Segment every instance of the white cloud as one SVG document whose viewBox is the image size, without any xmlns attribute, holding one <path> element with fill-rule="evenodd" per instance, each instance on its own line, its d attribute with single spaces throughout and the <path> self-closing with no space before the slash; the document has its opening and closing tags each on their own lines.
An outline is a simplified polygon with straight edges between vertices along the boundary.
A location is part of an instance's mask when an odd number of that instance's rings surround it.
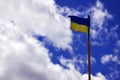
<svg viewBox="0 0 120 80">
<path fill-rule="evenodd" d="M 112 19 L 113 17 L 108 11 L 106 8 L 107 7 L 104 7 L 103 3 L 98 0 L 97 0 L 95 5 L 93 5 L 89 10 L 88 8 L 87 12 L 91 13 L 91 36 L 92 40 L 91 44 L 94 45 L 102 45 L 107 43 L 105 43 L 106 41 L 109 42 L 107 41 L 110 37 L 111 39 L 111 35 L 113 38 L 113 35 L 107 33 L 110 33 L 109 29 L 107 28 L 108 24 L 107 21 Z M 115 33 L 115 30 L 114 31 Z"/>
<path fill-rule="evenodd" d="M 76 16 L 81 14 L 78 10 L 71 8 L 65 7 L 67 6 L 63 7 L 58 6 L 59 11 L 58 12 L 65 15 L 69 16 L 72 15 Z"/>
<path fill-rule="evenodd" d="M 92 14 L 92 27 L 96 28 L 94 27 L 96 27 L 100 29 L 104 26 L 103 25 L 107 19 L 111 19 L 112 17 L 113 16 L 109 14 L 107 10 L 108 9 L 105 9 L 102 3 L 98 0 L 97 0 L 96 5 L 91 8 Z"/>
<path fill-rule="evenodd" d="M 92 80 L 106 80 L 106 79 L 101 73 L 97 73 L 96 76 L 90 75 L 92 76 L 91 79 Z M 88 77 L 88 74 L 84 74 L 82 77 L 83 79 L 81 80 L 88 80 L 87 75 Z"/>
<path fill-rule="evenodd" d="M 75 68 L 74 64 L 75 66 L 75 63 L 80 63 L 80 66 L 77 66 L 77 70 L 80 71 L 82 71 L 79 69 L 84 69 L 82 68 L 81 67 L 82 64 L 84 68 L 85 67 L 84 65 L 87 64 L 84 62 L 88 62 L 86 60 L 82 59 L 83 57 L 80 58 L 80 60 L 77 60 L 77 57 L 76 57 L 72 59 L 66 59 L 62 57 L 61 57 L 60 61 L 62 65 L 63 65 L 69 68 L 70 69 L 71 69 Z M 95 76 L 91 74 L 91 79 L 94 80 L 107 80 L 104 75 L 99 72 L 95 75 Z M 81 74 L 80 80 L 88 80 L 88 74 Z M 93 58 L 92 57 L 92 59 L 93 59 Z"/>
<path fill-rule="evenodd" d="M 42 35 L 48 37 L 54 44 L 56 46 L 60 48 L 70 48 L 69 43 L 70 45 L 71 39 L 71 32 L 69 28 L 70 23 L 68 19 L 59 14 L 54 1 L 53 0 L 44 0 L 46 1 L 38 0 L 24 0 L 26 1 L 20 0 L 1 0 L 0 7 L 0 18 L 6 21 L 12 21 L 15 25 L 20 26 L 19 29 L 23 30 L 21 31 L 30 35 L 32 34 L 30 33 L 34 33 L 38 35 Z M 47 3 L 45 2 L 47 1 Z"/>
<path fill-rule="evenodd" d="M 65 66 L 66 67 L 70 68 L 72 64 L 74 68 L 75 66 L 77 70 L 82 72 L 82 70 L 84 70 L 86 64 L 87 66 L 87 58 L 82 56 L 76 56 L 78 57 L 74 57 L 71 59 L 67 59 L 63 57 L 60 58 L 60 60 L 61 64 Z M 81 64 L 77 66 L 76 65 L 76 64 Z"/>
<path fill-rule="evenodd" d="M 71 59 L 66 59 L 63 57 L 60 58 L 60 60 L 61 64 L 67 67 L 69 67 L 69 64 L 71 64 L 75 66 L 76 66 L 77 70 L 82 72 L 82 69 L 83 71 L 85 67 L 88 63 L 88 58 L 87 60 L 88 57 L 84 55 L 85 56 L 80 55 L 76 55 L 78 56 L 75 56 Z M 96 63 L 96 59 L 95 58 L 91 56 L 91 65 L 94 65 Z M 77 66 L 76 65 L 76 64 L 81 64 Z"/>
<path fill-rule="evenodd" d="M 120 64 L 119 53 L 120 55 L 119 51 L 120 53 L 119 47 L 120 49 L 120 40 L 117 40 L 114 46 L 113 50 L 113 54 L 111 54 L 103 55 L 101 58 L 101 62 L 104 64 L 108 63 L 112 61 L 112 62 L 116 62 L 114 63 L 119 65 Z"/>
<path fill-rule="evenodd" d="M 120 63 L 119 62 L 118 57 L 116 56 L 111 55 L 113 54 L 110 54 L 102 56 L 101 61 L 103 64 L 108 63 L 111 61 L 116 62 Z"/>
</svg>

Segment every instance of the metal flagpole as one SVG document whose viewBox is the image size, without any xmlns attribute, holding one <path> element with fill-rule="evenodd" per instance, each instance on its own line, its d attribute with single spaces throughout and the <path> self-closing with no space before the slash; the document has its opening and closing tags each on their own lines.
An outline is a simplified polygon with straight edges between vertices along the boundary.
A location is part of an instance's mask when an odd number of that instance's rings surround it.
<svg viewBox="0 0 120 80">
<path fill-rule="evenodd" d="M 90 25 L 88 28 L 88 80 L 91 80 L 91 63 L 90 60 L 91 62 L 90 55 Z M 88 14 L 88 18 L 90 22 L 90 16 Z"/>
</svg>

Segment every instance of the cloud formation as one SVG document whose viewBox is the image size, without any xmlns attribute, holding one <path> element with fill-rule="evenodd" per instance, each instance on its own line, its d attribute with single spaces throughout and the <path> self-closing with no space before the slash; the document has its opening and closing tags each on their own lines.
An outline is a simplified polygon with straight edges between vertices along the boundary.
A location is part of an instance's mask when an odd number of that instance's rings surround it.
<svg viewBox="0 0 120 80">
<path fill-rule="evenodd" d="M 103 3 L 98 0 L 97 0 L 95 5 L 91 7 L 90 11 L 91 13 L 91 38 L 93 39 L 92 44 L 95 45 L 101 45 L 105 44 L 105 42 L 110 38 L 115 36 L 111 35 L 109 34 L 111 34 L 108 28 L 107 27 L 107 21 L 112 19 L 113 17 L 108 11 L 103 4 Z M 113 32 L 115 32 L 114 30 Z"/>
<path fill-rule="evenodd" d="M 70 64 L 69 69 L 65 69 L 61 66 L 58 64 L 53 64 L 50 60 L 48 49 L 44 47 L 44 45 L 33 36 L 35 35 L 41 35 L 45 36 L 51 40 L 56 47 L 65 49 L 66 48 L 70 48 L 69 42 L 70 44 L 71 40 L 71 32 L 69 28 L 69 20 L 56 11 L 58 11 L 58 10 L 54 1 L 55 0 L 8 0 L 1 0 L 0 5 L 0 80 L 50 80 L 86 80 L 88 76 L 85 76 L 75 69 L 74 65 Z M 92 80 L 106 80 L 106 78 L 100 73 L 99 72 L 96 76 L 92 76 Z"/>
<path fill-rule="evenodd" d="M 22 30 L 22 32 L 23 32 L 30 35 L 33 35 L 33 32 L 36 35 L 41 35 L 45 36 L 51 40 L 54 44 L 56 46 L 62 48 L 66 48 L 70 47 L 69 44 L 71 41 L 71 35 L 72 35 L 68 25 L 69 25 L 69 20 L 68 20 L 63 16 L 59 14 L 54 1 L 52 0 L 48 0 L 47 3 L 45 1 L 39 0 L 24 0 L 26 1 L 18 0 L 13 0 L 9 1 L 5 0 L 1 0 L 0 7 L 0 11 L 1 19 L 5 20 L 6 21 L 11 21 L 16 25 L 21 27 L 18 28 Z M 61 37 L 62 35 L 62 39 Z"/>
<path fill-rule="evenodd" d="M 92 26 L 95 28 L 96 27 L 100 29 L 104 26 L 103 25 L 106 21 L 107 20 L 112 18 L 112 15 L 109 14 L 107 10 L 108 9 L 105 9 L 104 5 L 98 0 L 97 0 L 96 5 L 91 8 L 92 16 Z"/>
<path fill-rule="evenodd" d="M 102 56 L 101 61 L 103 64 L 108 63 L 111 61 L 115 62 L 119 61 L 117 56 L 114 56 L 111 54 L 107 55 Z"/>
</svg>

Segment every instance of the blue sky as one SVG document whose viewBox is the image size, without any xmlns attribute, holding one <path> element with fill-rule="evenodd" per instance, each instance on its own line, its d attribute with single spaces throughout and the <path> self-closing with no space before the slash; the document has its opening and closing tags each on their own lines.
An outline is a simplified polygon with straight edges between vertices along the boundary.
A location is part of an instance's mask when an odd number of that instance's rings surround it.
<svg viewBox="0 0 120 80">
<path fill-rule="evenodd" d="M 119 1 L 108 1 L 100 0 L 102 1 L 98 1 L 104 6 L 103 10 L 107 10 L 108 12 L 112 17 L 112 19 L 104 21 L 102 26 L 109 30 L 117 25 L 118 27 L 115 32 L 118 36 L 117 38 L 114 38 L 115 35 L 110 36 L 108 39 L 106 37 L 109 35 L 109 32 L 105 34 L 104 33 L 97 36 L 101 36 L 97 39 L 91 38 L 91 42 L 94 41 L 98 42 L 98 44 L 96 45 L 92 45 L 91 43 L 91 56 L 94 57 L 95 60 L 91 66 L 92 72 L 94 75 L 98 72 L 100 72 L 106 76 L 107 77 L 111 79 L 119 80 L 120 77 L 118 76 L 120 73 L 120 68 L 119 70 L 120 65 L 114 62 L 109 60 L 107 63 L 103 64 L 102 65 L 101 59 L 104 55 L 104 59 L 111 55 L 113 56 L 110 58 L 114 58 L 116 56 L 118 57 L 118 60 L 120 60 L 119 57 L 119 53 L 116 55 L 115 52 L 114 52 L 116 41 L 119 40 L 119 36 L 120 36 L 119 31 L 119 24 L 120 26 L 119 19 L 119 12 L 120 10 L 117 8 L 119 4 L 118 5 Z M 73 31 L 72 33 L 73 35 L 72 40 L 73 38 L 73 43 L 72 41 L 71 45 L 73 49 L 74 55 L 71 55 L 69 51 L 60 49 L 56 50 L 52 45 L 46 45 L 47 48 L 51 50 L 48 50 L 53 53 L 52 61 L 56 64 L 60 64 L 59 60 L 58 60 L 60 56 L 62 56 L 68 59 L 72 59 L 73 57 L 77 57 L 82 56 L 87 59 L 87 37 L 86 37 L 87 35 L 82 34 L 84 33 L 77 33 Z M 60 0 L 56 0 L 56 4 L 57 4 L 62 7 L 67 7 L 72 8 L 78 11 L 83 12 L 87 9 L 89 9 L 90 6 L 94 6 L 96 3 L 97 5 L 96 0 L 83 1 L 77 0 Z M 77 63 L 73 66 L 76 66 L 82 68 L 83 73 L 87 73 L 87 66 L 85 63 L 84 68 L 80 66 L 83 64 Z M 117 70 L 119 72 L 115 74 L 116 76 L 112 77 L 109 76 L 114 73 L 111 69 L 108 68 L 113 68 L 113 70 Z M 100 38 L 104 38 L 106 39 L 101 39 L 104 41 L 100 41 L 101 43 L 100 45 L 99 43 Z M 76 16 L 82 17 L 79 14 Z M 98 15 L 98 17 L 102 17 L 100 16 Z M 56 54 L 57 52 L 57 55 L 53 55 Z M 69 15 L 64 15 L 67 16 Z M 92 11 L 91 13 L 93 13 Z M 47 44 L 46 42 L 45 44 Z M 86 14 L 85 15 L 86 17 Z M 112 32 L 111 33 L 112 35 Z M 78 60 L 79 62 L 79 59 Z"/>
<path fill-rule="evenodd" d="M 119 75 L 120 73 L 120 68 L 119 70 L 120 65 L 115 63 L 114 61 L 108 61 L 108 63 L 104 64 L 101 63 L 101 57 L 104 55 L 109 55 L 118 56 L 118 60 L 120 60 L 119 55 L 119 53 L 115 54 L 114 49 L 116 48 L 115 45 L 118 39 L 119 41 L 120 37 L 120 33 L 119 35 L 120 29 L 119 30 L 120 21 L 119 23 L 120 19 L 119 17 L 120 9 L 118 9 L 119 3 L 120 1 L 119 0 L 113 1 L 114 0 L 109 1 L 101 0 L 99 1 L 103 6 L 104 4 L 104 9 L 107 10 L 108 12 L 112 17 L 113 18 L 109 20 L 105 19 L 108 21 L 104 21 L 102 26 L 104 29 L 104 27 L 108 30 L 109 30 L 117 25 L 118 27 L 115 32 L 119 36 L 116 38 L 113 37 L 116 35 L 114 35 L 107 39 L 105 38 L 108 36 L 109 32 L 106 34 L 105 35 L 103 31 L 103 34 L 97 39 L 91 38 L 91 42 L 94 41 L 99 41 L 99 39 L 103 37 L 105 39 L 101 39 L 103 40 L 103 44 L 101 45 L 100 46 L 98 42 L 98 45 L 92 45 L 91 43 L 91 57 L 92 55 L 95 59 L 95 63 L 94 63 L 90 66 L 92 66 L 92 74 L 96 74 L 97 72 L 101 72 L 108 77 L 108 80 L 109 80 L 109 77 L 111 73 L 115 73 L 113 72 L 114 70 L 116 70 L 119 72 L 110 78 L 113 80 L 119 80 L 120 77 L 116 75 Z M 56 3 L 61 6 L 65 7 L 66 6 L 70 8 L 73 8 L 81 12 L 84 12 L 87 8 L 88 10 L 90 6 L 94 6 L 96 3 L 97 5 L 96 0 L 85 0 L 87 1 L 83 0 L 84 1 L 78 0 L 66 0 L 68 1 L 64 0 L 56 0 Z M 86 46 L 85 46 L 82 46 L 81 40 L 80 41 L 81 37 L 79 38 L 75 39 L 77 38 L 73 37 L 73 43 L 72 47 L 78 48 L 79 49 L 74 51 L 74 52 L 79 54 L 74 54 L 77 55 L 82 55 L 86 56 L 87 54 L 86 50 L 87 50 Z M 81 33 L 76 33 L 76 35 L 73 31 L 73 36 L 82 35 Z M 86 65 L 83 71 L 87 72 L 86 71 L 87 67 Z M 87 35 L 85 35 L 83 36 L 82 37 L 83 40 L 84 38 Z M 108 69 L 111 67 L 112 69 L 113 67 L 113 71 L 112 70 Z M 86 44 L 85 43 L 84 40 L 83 43 L 86 45 L 87 45 L 87 42 Z M 91 14 L 93 13 L 95 12 L 91 12 Z M 100 16 L 98 15 L 98 17 L 102 17 Z M 111 31 L 110 33 L 112 34 Z M 91 16 L 93 16 L 92 14 Z M 80 42 L 81 44 L 79 44 Z M 77 43 L 74 43 L 75 42 Z"/>
<path fill-rule="evenodd" d="M 93 80 L 119 80 L 120 78 L 120 39 L 120 19 L 119 15 L 120 11 L 119 6 L 119 0 L 110 0 L 112 1 L 104 0 L 8 0 L 10 1 L 5 0 L 1 0 L 0 7 L 0 63 L 0 80 L 57 80 L 88 80 L 87 59 L 87 35 L 80 32 L 80 33 L 70 30 L 70 20 L 69 15 L 72 15 L 84 18 L 86 18 L 89 14 L 91 17 L 90 37 L 91 41 L 91 68 L 92 72 L 91 75 Z"/>
<path fill-rule="evenodd" d="M 96 60 L 95 63 L 92 64 L 92 74 L 96 74 L 98 72 L 102 72 L 104 75 L 109 76 L 115 69 L 116 70 L 119 72 L 113 76 L 115 77 L 110 78 L 113 80 L 119 80 L 120 77 L 116 75 L 119 75 L 120 73 L 120 68 L 119 70 L 120 65 L 115 63 L 114 61 L 110 61 L 106 64 L 102 64 L 101 61 L 101 57 L 104 55 L 110 55 L 110 54 L 114 56 L 116 56 L 114 55 L 118 56 L 118 60 L 120 60 L 119 55 L 119 53 L 116 54 L 118 55 L 116 55 L 114 51 L 116 42 L 120 39 L 120 33 L 119 35 L 120 29 L 119 30 L 120 21 L 119 23 L 120 19 L 119 17 L 120 9 L 118 9 L 119 3 L 120 1 L 119 0 L 113 1 L 114 0 L 109 1 L 105 0 L 100 0 L 100 2 L 103 6 L 104 4 L 104 9 L 108 11 L 108 12 L 112 17 L 112 19 L 105 21 L 104 22 L 102 26 L 109 30 L 115 26 L 116 24 L 118 27 L 115 32 L 118 36 L 117 38 L 113 38 L 111 35 L 111 37 L 107 39 L 103 39 L 103 42 L 105 42 L 101 45 L 100 46 L 98 42 L 98 45 L 91 45 L 91 57 L 92 55 L 95 59 Z M 56 3 L 61 6 L 66 6 L 70 8 L 73 8 L 81 12 L 83 11 L 84 13 L 85 9 L 89 9 L 90 6 L 94 6 L 96 4 L 96 0 L 85 0 L 87 1 L 83 0 L 84 1 L 78 0 L 66 0 L 68 1 L 64 0 L 56 0 Z M 76 41 L 77 43 L 72 45 L 74 49 L 75 46 L 76 47 L 80 50 L 76 50 L 75 53 L 79 53 L 75 55 L 85 55 L 83 56 L 87 55 L 87 52 L 84 50 L 88 50 L 86 48 L 86 46 L 82 46 L 82 44 L 77 44 L 81 42 L 77 42 L 76 38 L 73 37 L 73 41 Z M 105 35 L 103 31 L 103 35 L 102 35 L 97 39 L 91 38 L 91 42 L 95 40 L 96 42 L 99 41 L 99 38 L 106 38 L 108 36 L 109 32 L 106 34 Z M 85 66 L 86 68 L 82 71 L 86 71 L 87 67 L 87 66 Z M 114 69 L 113 70 L 112 72 L 112 70 L 109 69 L 110 67 Z M 74 37 L 75 36 L 77 35 L 73 33 Z M 82 36 L 83 39 L 86 35 L 83 35 L 85 36 Z M 81 35 L 81 33 L 79 33 L 77 34 Z M 98 17 L 102 17 L 100 16 L 98 15 Z M 109 80 L 109 77 L 108 78 L 108 80 Z M 91 13 L 93 13 L 92 11 Z M 91 16 L 93 16 L 92 14 Z M 79 39 L 81 38 L 77 38 Z M 82 40 L 78 40 L 80 41 Z M 84 44 L 84 41 L 83 42 Z"/>
</svg>

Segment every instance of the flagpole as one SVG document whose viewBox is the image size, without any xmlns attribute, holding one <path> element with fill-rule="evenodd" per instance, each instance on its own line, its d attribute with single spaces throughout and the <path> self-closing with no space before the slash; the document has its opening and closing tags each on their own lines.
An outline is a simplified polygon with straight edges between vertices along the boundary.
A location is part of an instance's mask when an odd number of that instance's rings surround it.
<svg viewBox="0 0 120 80">
<path fill-rule="evenodd" d="M 90 55 L 90 25 L 88 28 L 88 80 L 91 80 L 91 63 L 90 60 L 91 62 Z M 88 14 L 88 18 L 90 21 L 90 16 Z"/>
</svg>

